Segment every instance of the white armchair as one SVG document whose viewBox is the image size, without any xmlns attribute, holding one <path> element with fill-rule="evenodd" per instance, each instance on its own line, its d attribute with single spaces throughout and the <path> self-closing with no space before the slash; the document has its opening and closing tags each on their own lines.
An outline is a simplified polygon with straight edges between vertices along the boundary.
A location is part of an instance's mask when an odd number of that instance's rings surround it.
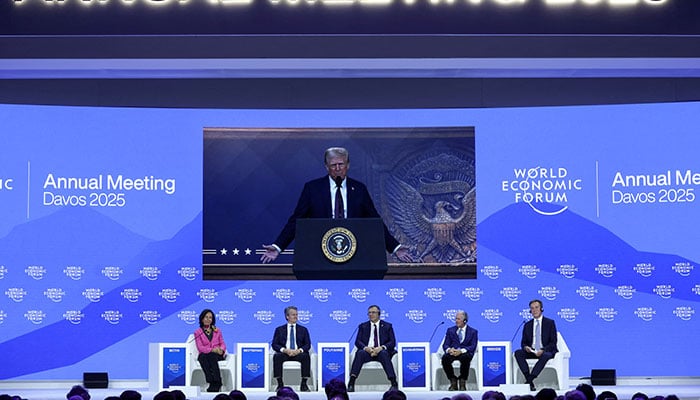
<svg viewBox="0 0 700 400">
<path fill-rule="evenodd" d="M 553 358 L 549 360 L 540 374 L 535 380 L 535 385 L 540 386 L 555 388 L 559 390 L 569 390 L 569 366 L 571 353 L 569 348 L 560 332 L 557 332 L 557 345 L 558 351 Z M 525 383 L 525 378 L 519 368 L 513 354 L 513 379 L 514 383 Z M 536 359 L 528 359 L 527 361 L 530 368 L 534 366 L 537 361 Z"/>
<path fill-rule="evenodd" d="M 363 364 L 360 373 L 355 382 L 355 391 L 379 391 L 383 392 L 389 389 L 390 384 L 388 380 L 385 372 L 380 362 L 376 361 L 371 361 Z M 357 347 L 353 346 L 350 356 L 348 368 L 351 368 L 353 362 L 357 351 Z M 398 378 L 398 357 L 395 353 L 391 361 Z"/>
<path fill-rule="evenodd" d="M 206 381 L 204 373 L 197 359 L 199 352 L 196 345 L 193 334 L 190 334 L 187 340 L 188 356 L 190 359 L 190 371 L 188 371 L 190 378 L 190 385 L 195 386 L 199 386 L 206 390 Z M 222 386 L 221 391 L 230 391 L 235 389 L 235 355 L 227 351 L 225 360 L 219 362 L 219 366 L 222 379 Z"/>
<path fill-rule="evenodd" d="M 283 378 L 286 386 L 292 387 L 295 391 L 299 391 L 301 378 L 301 363 L 297 361 L 285 361 L 283 364 Z M 318 391 L 317 378 L 316 379 L 317 363 L 317 355 L 312 346 L 309 352 L 310 357 L 311 375 L 307 382 L 312 391 Z M 270 387 L 273 391 L 277 386 L 277 383 L 273 373 L 273 357 L 276 352 L 270 347 L 269 363 L 270 379 Z"/>
<path fill-rule="evenodd" d="M 432 386 L 432 390 L 447 390 L 450 383 L 442 367 L 441 360 L 444 353 L 443 347 L 444 341 L 444 337 L 438 347 L 437 352 L 431 354 Z M 475 352 L 475 356 L 471 359 L 469 376 L 467 382 L 467 389 L 478 390 L 478 356 Z M 459 375 L 460 367 L 460 363 L 454 360 L 453 365 L 456 375 Z"/>
</svg>

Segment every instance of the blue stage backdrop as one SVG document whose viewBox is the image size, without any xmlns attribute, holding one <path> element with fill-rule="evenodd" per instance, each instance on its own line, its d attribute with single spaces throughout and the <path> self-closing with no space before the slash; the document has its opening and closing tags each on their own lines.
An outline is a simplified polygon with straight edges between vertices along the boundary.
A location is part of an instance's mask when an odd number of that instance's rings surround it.
<svg viewBox="0 0 700 400">
<path fill-rule="evenodd" d="M 0 379 L 80 379 L 84 371 L 107 371 L 111 379 L 147 379 L 148 343 L 184 341 L 195 328 L 201 309 L 213 308 L 230 350 L 239 342 L 270 341 L 274 326 L 284 322 L 283 307 L 297 304 L 301 323 L 309 328 L 313 341 L 347 342 L 370 304 L 380 304 L 385 319 L 394 323 L 398 342 L 431 341 L 434 351 L 457 310 L 465 309 L 481 340 L 519 340 L 518 326 L 526 318 L 529 299 L 542 298 L 546 315 L 553 318 L 571 350 L 571 375 L 588 376 L 592 368 L 615 368 L 620 376 L 700 376 L 699 347 L 693 345 L 699 326 L 696 310 L 700 297 L 697 194 L 700 183 L 699 139 L 700 103 L 677 103 L 667 104 L 461 110 L 178 110 L 0 105 L 0 355 L 14 362 L 0 366 Z M 476 280 L 348 281 L 203 281 L 203 131 L 205 127 L 272 128 L 394 128 L 416 133 L 427 127 L 474 127 L 476 165 L 478 262 Z M 300 187 L 304 180 L 322 174 L 321 154 L 315 148 L 297 164 L 309 173 L 298 172 L 290 151 L 281 147 L 279 161 L 290 170 L 290 186 Z M 261 239 L 228 254 L 232 263 L 256 263 Z M 286 208 L 263 220 L 256 229 L 267 230 L 265 242 L 273 239 L 290 210 Z M 241 187 L 229 194 L 243 207 L 255 208 L 260 201 Z M 275 164 L 274 157 L 270 162 L 239 166 L 241 176 L 265 175 L 266 164 Z M 256 154 L 231 154 L 230 158 L 254 159 Z M 299 189 L 285 195 L 295 202 Z M 263 180 L 249 185 L 276 184 Z M 318 163 L 308 166 L 311 155 Z M 387 194 L 379 190 L 376 201 Z"/>
</svg>

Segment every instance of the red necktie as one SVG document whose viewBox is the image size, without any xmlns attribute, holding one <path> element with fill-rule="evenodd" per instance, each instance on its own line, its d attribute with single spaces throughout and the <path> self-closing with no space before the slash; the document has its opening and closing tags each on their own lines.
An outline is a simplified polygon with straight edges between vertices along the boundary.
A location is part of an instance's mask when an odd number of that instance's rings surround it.
<svg viewBox="0 0 700 400">
<path fill-rule="evenodd" d="M 377 324 L 373 324 L 374 326 L 374 347 L 378 347 L 379 346 L 378 337 Z"/>
</svg>

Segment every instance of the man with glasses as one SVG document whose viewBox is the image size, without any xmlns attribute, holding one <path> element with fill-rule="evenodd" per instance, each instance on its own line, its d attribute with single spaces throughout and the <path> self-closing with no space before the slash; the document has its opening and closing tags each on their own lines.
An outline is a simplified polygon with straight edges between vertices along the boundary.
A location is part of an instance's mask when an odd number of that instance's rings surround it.
<svg viewBox="0 0 700 400">
<path fill-rule="evenodd" d="M 396 344 L 396 340 L 392 324 L 380 319 L 381 311 L 378 305 L 373 305 L 368 308 L 368 316 L 369 320 L 360 324 L 358 328 L 355 344 L 357 348 L 353 362 L 351 367 L 350 378 L 348 385 L 348 392 L 353 392 L 355 383 L 358 376 L 363 365 L 370 361 L 378 361 L 382 366 L 391 385 L 391 389 L 398 389 L 395 371 L 391 359 L 396 352 L 395 348 Z"/>
<path fill-rule="evenodd" d="M 347 173 L 350 165 L 348 152 L 345 148 L 333 147 L 326 150 L 324 155 L 325 165 L 328 175 L 306 183 L 293 213 L 289 218 L 285 226 L 273 244 L 262 246 L 266 250 L 261 257 L 261 263 L 268 263 L 275 260 L 281 252 L 294 240 L 296 229 L 296 220 L 302 218 L 380 218 L 367 189 L 363 183 L 347 177 Z M 412 258 L 407 248 L 402 246 L 389 232 L 386 226 L 384 226 L 385 243 L 387 251 L 393 254 L 400 260 L 404 262 L 411 262 Z"/>
</svg>

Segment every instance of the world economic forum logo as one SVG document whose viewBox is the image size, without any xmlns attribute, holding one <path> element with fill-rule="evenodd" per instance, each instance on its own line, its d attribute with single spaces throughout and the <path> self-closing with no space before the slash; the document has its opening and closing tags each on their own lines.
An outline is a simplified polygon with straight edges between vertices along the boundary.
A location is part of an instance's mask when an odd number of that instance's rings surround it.
<svg viewBox="0 0 700 400">
<path fill-rule="evenodd" d="M 584 285 L 579 287 L 576 291 L 577 294 L 587 300 L 593 300 L 598 292 L 598 289 L 593 286 L 589 285 Z"/>
<path fill-rule="evenodd" d="M 303 310 L 299 309 L 298 312 L 298 322 L 305 325 L 309 323 L 313 317 L 313 313 L 311 311 L 307 310 Z"/>
<path fill-rule="evenodd" d="M 432 300 L 434 302 L 441 302 L 446 293 L 444 289 L 439 287 L 431 287 L 433 288 L 428 288 L 424 291 L 424 295 L 428 298 Z"/>
<path fill-rule="evenodd" d="M 47 288 L 44 292 L 44 296 L 48 299 L 52 301 L 57 303 L 62 301 L 64 296 L 66 295 L 66 293 L 63 289 L 59 288 Z"/>
<path fill-rule="evenodd" d="M 661 298 L 666 299 L 670 299 L 675 291 L 675 288 L 669 284 L 658 284 L 653 290 L 653 292 L 661 297 Z"/>
<path fill-rule="evenodd" d="M 38 325 L 43 323 L 46 317 L 46 313 L 44 311 L 40 310 L 27 310 L 29 311 L 25 312 L 24 317 L 33 324 Z"/>
<path fill-rule="evenodd" d="M 247 288 L 239 288 L 234 292 L 234 296 L 246 303 L 251 303 L 254 299 L 256 295 L 256 293 L 253 289 Z"/>
<path fill-rule="evenodd" d="M 104 292 L 99 288 L 85 288 L 87 289 L 83 290 L 82 294 L 85 298 L 94 303 L 99 302 L 104 294 Z"/>
<path fill-rule="evenodd" d="M 203 288 L 198 291 L 197 292 L 197 296 L 201 298 L 204 301 L 210 303 L 214 302 L 217 296 L 218 298 L 218 293 L 215 289 L 207 288 Z"/>
<path fill-rule="evenodd" d="M 634 294 L 636 293 L 636 289 L 631 285 L 619 285 L 614 291 L 616 294 L 622 298 L 627 300 L 632 299 Z"/>
<path fill-rule="evenodd" d="M 115 325 L 119 324 L 122 319 L 123 319 L 123 315 L 120 311 L 116 310 L 106 310 L 101 314 L 101 318 L 103 319 L 110 324 Z"/>
<path fill-rule="evenodd" d="M 692 289 L 692 292 L 697 295 L 700 295 L 700 284 L 696 284 Z"/>
<path fill-rule="evenodd" d="M 6 274 L 7 274 L 8 270 L 7 269 L 4 265 L 0 265 L 0 279 L 4 279 Z"/>
<path fill-rule="evenodd" d="M 155 310 L 144 310 L 139 314 L 139 318 L 146 322 L 150 325 L 153 325 L 157 323 L 161 318 L 161 316 L 159 312 Z"/>
<path fill-rule="evenodd" d="M 635 315 L 642 320 L 647 322 L 652 321 L 653 317 L 656 315 L 656 311 L 651 307 L 637 307 L 637 308 L 634 312 Z"/>
<path fill-rule="evenodd" d="M 566 167 L 548 167 L 536 166 L 534 167 L 523 167 L 513 168 L 513 176 L 507 179 L 501 179 L 501 191 L 505 193 L 512 193 L 515 204 L 523 202 L 529 205 L 536 213 L 547 216 L 557 215 L 568 209 L 569 194 L 581 191 L 583 186 L 582 179 L 571 175 Z M 552 204 L 556 206 L 552 210 Z"/>
<path fill-rule="evenodd" d="M 558 316 L 562 319 L 568 322 L 574 322 L 578 316 L 579 315 L 579 311 L 575 308 L 571 307 L 565 307 L 560 309 L 557 313 Z"/>
<path fill-rule="evenodd" d="M 27 291 L 23 288 L 15 287 L 10 288 L 6 289 L 5 294 L 8 298 L 15 302 L 22 302 L 27 294 Z"/>
<path fill-rule="evenodd" d="M 493 372 L 497 372 L 502 370 L 503 366 L 502 363 L 501 363 L 497 361 L 491 361 L 487 363 L 487 368 Z"/>
<path fill-rule="evenodd" d="M 5 311 L 0 309 L 0 324 L 3 324 L 5 321 L 7 317 L 7 315 Z"/>
<path fill-rule="evenodd" d="M 389 288 L 386 293 L 387 296 L 396 302 L 403 302 L 408 294 L 407 290 L 404 288 Z"/>
<path fill-rule="evenodd" d="M 193 325 L 198 322 L 198 314 L 196 311 L 192 310 L 183 310 L 177 313 L 177 317 L 182 321 L 189 325 Z"/>
<path fill-rule="evenodd" d="M 142 296 L 142 292 L 139 289 L 135 288 L 124 288 L 120 293 L 121 296 L 128 301 L 134 303 L 138 302 L 139 298 Z"/>
<path fill-rule="evenodd" d="M 67 311 L 63 313 L 62 317 L 67 321 L 68 321 L 72 324 L 76 325 L 80 324 L 85 317 L 85 314 L 83 313 L 79 310 L 67 310 Z"/>
<path fill-rule="evenodd" d="M 349 290 L 348 294 L 351 298 L 360 303 L 365 302 L 370 294 L 369 290 L 365 288 L 353 288 Z"/>
<path fill-rule="evenodd" d="M 561 291 L 554 286 L 543 286 L 538 290 L 538 294 L 548 300 L 556 300 L 557 296 L 560 292 Z"/>
<path fill-rule="evenodd" d="M 595 267 L 595 271 L 600 275 L 606 278 L 611 278 L 614 274 L 616 270 L 616 268 L 613 264 L 607 263 L 602 263 L 600 264 L 599 264 Z"/>
<path fill-rule="evenodd" d="M 461 310 L 455 309 L 446 309 L 442 314 L 443 317 L 448 320 L 452 321 L 455 319 L 456 315 L 457 312 Z"/>
<path fill-rule="evenodd" d="M 601 307 L 596 311 L 596 315 L 601 319 L 607 322 L 610 322 L 615 321 L 614 320 L 618 313 L 619 312 L 612 307 Z"/>
<path fill-rule="evenodd" d="M 467 287 L 462 291 L 462 295 L 466 298 L 470 299 L 472 301 L 476 302 L 480 300 L 482 295 L 484 293 L 482 289 L 477 287 Z"/>
<path fill-rule="evenodd" d="M 258 320 L 264 324 L 270 324 L 273 320 L 275 316 L 274 312 L 270 310 L 257 310 L 253 315 L 254 319 Z"/>
<path fill-rule="evenodd" d="M 522 275 L 530 279 L 535 279 L 540 271 L 539 267 L 536 266 L 538 265 L 522 265 L 518 270 Z"/>
<path fill-rule="evenodd" d="M 286 303 L 290 302 L 294 295 L 294 293 L 291 289 L 287 288 L 279 288 L 274 290 L 272 294 L 273 296 L 281 301 Z"/>
<path fill-rule="evenodd" d="M 512 287 L 505 287 L 501 289 L 500 294 L 507 299 L 511 301 L 517 301 L 519 297 L 519 295 L 523 292 L 518 287 L 514 287 L 510 286 Z"/>
<path fill-rule="evenodd" d="M 327 302 L 328 302 L 330 297 L 331 297 L 332 293 L 329 289 L 325 288 L 316 288 L 311 291 L 310 295 L 315 299 L 322 303 Z"/>
<path fill-rule="evenodd" d="M 184 266 L 179 269 L 178 270 L 178 274 L 186 280 L 189 281 L 193 281 L 196 279 L 200 272 L 199 273 L 199 268 L 192 266 Z"/>
<path fill-rule="evenodd" d="M 161 298 L 170 303 L 175 303 L 180 295 L 180 293 L 177 289 L 173 288 L 164 288 L 158 292 L 158 294 Z"/>
<path fill-rule="evenodd" d="M 227 325 L 231 325 L 235 320 L 237 318 L 237 314 L 232 310 L 219 310 L 216 315 L 217 322 L 221 322 Z"/>
<path fill-rule="evenodd" d="M 32 266 L 28 266 L 25 270 L 25 273 L 30 277 L 35 280 L 39 280 L 43 279 L 47 271 L 45 267 L 40 265 L 30 265 Z"/>
<path fill-rule="evenodd" d="M 636 272 L 643 277 L 651 277 L 655 269 L 655 267 L 650 263 L 639 263 L 635 265 L 634 270 Z"/>
<path fill-rule="evenodd" d="M 562 264 L 557 268 L 557 272 L 562 276 L 566 278 L 571 279 L 575 277 L 575 276 L 578 271 L 578 269 L 575 265 L 571 264 Z"/>
<path fill-rule="evenodd" d="M 677 262 L 672 267 L 673 271 L 677 273 L 681 276 L 686 277 L 690 276 L 690 273 L 693 271 L 694 267 L 691 263 L 687 262 Z"/>
<path fill-rule="evenodd" d="M 503 312 L 496 308 L 488 308 L 484 310 L 483 310 L 481 314 L 482 318 L 483 317 L 490 322 L 494 323 L 498 323 L 503 315 Z"/>
<path fill-rule="evenodd" d="M 161 273 L 162 273 L 160 269 L 160 268 L 152 266 L 146 266 L 148 267 L 144 267 L 139 271 L 142 276 L 147 279 L 151 281 L 153 281 L 157 280 Z"/>
<path fill-rule="evenodd" d="M 73 280 L 80 280 L 85 273 L 85 271 L 82 267 L 78 266 L 67 266 L 63 271 L 64 274 L 68 277 Z"/>
<path fill-rule="evenodd" d="M 104 276 L 111 280 L 115 281 L 119 279 L 123 273 L 123 269 L 117 266 L 108 266 L 104 268 L 103 268 L 101 272 Z"/>
<path fill-rule="evenodd" d="M 481 270 L 482 274 L 490 279 L 494 280 L 498 279 L 502 271 L 501 267 L 496 265 L 485 265 Z"/>
<path fill-rule="evenodd" d="M 347 310 L 334 310 L 330 312 L 329 317 L 333 320 L 341 324 L 344 324 L 348 322 L 351 317 L 351 313 Z"/>
<path fill-rule="evenodd" d="M 679 306 L 674 309 L 673 314 L 680 319 L 684 321 L 687 321 L 691 320 L 695 313 L 695 311 L 693 307 L 687 306 Z"/>
<path fill-rule="evenodd" d="M 424 310 L 420 309 L 411 309 L 413 310 L 408 310 L 405 314 L 406 318 L 417 324 L 423 323 L 426 317 L 427 317 L 427 313 Z"/>
</svg>

